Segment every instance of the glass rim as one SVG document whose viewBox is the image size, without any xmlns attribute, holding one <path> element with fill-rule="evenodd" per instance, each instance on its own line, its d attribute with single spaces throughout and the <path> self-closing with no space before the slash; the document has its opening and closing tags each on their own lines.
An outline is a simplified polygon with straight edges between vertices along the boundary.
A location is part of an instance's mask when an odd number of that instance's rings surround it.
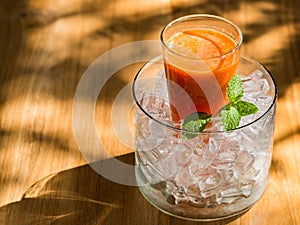
<svg viewBox="0 0 300 225">
<path fill-rule="evenodd" d="M 250 57 L 246 56 L 241 56 L 240 58 L 244 59 L 253 63 L 257 65 L 259 69 L 265 70 L 265 71 L 269 76 L 274 86 L 274 94 L 272 102 L 268 108 L 266 109 L 264 113 L 254 120 L 247 124 L 243 125 L 231 130 L 208 131 L 191 131 L 176 127 L 173 126 L 155 118 L 151 115 L 142 107 L 137 98 L 136 93 L 136 83 L 143 71 L 153 64 L 153 63 L 158 62 L 161 58 L 162 60 L 162 55 L 159 55 L 143 65 L 139 70 L 136 75 L 133 81 L 132 90 L 132 92 L 133 98 L 136 104 L 142 111 L 147 117 L 161 125 L 169 128 L 175 131 L 181 132 L 185 132 L 191 134 L 203 135 L 212 134 L 228 133 L 236 131 L 241 130 L 254 124 L 261 120 L 274 106 L 275 108 L 276 101 L 278 97 L 278 88 L 275 80 L 273 76 L 267 68 L 256 60 Z"/>
<path fill-rule="evenodd" d="M 173 54 L 189 59 L 195 59 L 199 60 L 199 57 L 195 56 L 196 57 L 186 56 L 175 51 L 168 47 L 168 45 L 164 39 L 163 36 L 167 29 L 176 24 L 181 22 L 199 18 L 206 18 L 215 20 L 219 20 L 224 22 L 235 28 L 238 33 L 240 38 L 235 47 L 229 51 L 224 53 L 219 56 L 212 57 L 206 58 L 200 58 L 203 60 L 208 60 L 226 57 L 226 56 L 235 52 L 241 47 L 243 40 L 243 35 L 241 29 L 235 24 L 229 20 L 220 16 L 218 16 L 210 14 L 193 14 L 191 15 L 183 16 L 169 22 L 162 30 L 160 34 L 160 39 L 163 46 L 164 47 Z"/>
</svg>

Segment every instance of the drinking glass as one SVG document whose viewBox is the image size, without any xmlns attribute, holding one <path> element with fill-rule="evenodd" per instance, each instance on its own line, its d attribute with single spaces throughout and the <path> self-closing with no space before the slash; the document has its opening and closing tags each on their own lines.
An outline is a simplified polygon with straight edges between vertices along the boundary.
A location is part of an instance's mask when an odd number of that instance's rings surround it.
<svg viewBox="0 0 300 225">
<path fill-rule="evenodd" d="M 228 131 L 222 130 L 217 116 L 213 117 L 213 125 L 202 132 L 191 132 L 193 138 L 186 139 L 188 131 L 181 129 L 181 122 L 173 119 L 169 87 L 176 88 L 184 94 L 185 92 L 181 86 L 167 78 L 165 72 L 165 59 L 158 57 L 145 64 L 136 75 L 133 85 L 133 94 L 135 101 L 134 121 L 136 129 L 135 139 L 136 145 L 135 159 L 136 165 L 136 177 L 140 191 L 147 200 L 158 209 L 170 215 L 190 220 L 203 221 L 217 220 L 234 216 L 246 211 L 261 198 L 266 188 L 268 179 L 272 153 L 274 120 L 277 95 L 277 88 L 273 77 L 263 66 L 253 59 L 244 56 L 240 58 L 236 73 L 241 77 L 244 89 L 244 95 L 243 100 L 255 103 L 259 109 L 257 113 L 243 118 L 238 128 Z M 190 96 L 187 92 L 185 100 Z"/>
<path fill-rule="evenodd" d="M 191 100 L 188 105 L 184 98 L 178 98 L 178 90 L 177 86 L 172 85 L 168 87 L 170 102 L 172 109 L 172 117 L 174 121 L 178 121 L 184 118 L 192 112 L 199 111 L 215 115 L 222 106 L 227 103 L 226 90 L 228 82 L 236 72 L 240 56 L 240 50 L 242 43 L 242 33 L 238 26 L 226 19 L 215 15 L 198 14 L 181 17 L 171 22 L 161 31 L 162 54 L 164 59 L 165 69 L 167 78 L 181 87 L 189 96 Z"/>
</svg>

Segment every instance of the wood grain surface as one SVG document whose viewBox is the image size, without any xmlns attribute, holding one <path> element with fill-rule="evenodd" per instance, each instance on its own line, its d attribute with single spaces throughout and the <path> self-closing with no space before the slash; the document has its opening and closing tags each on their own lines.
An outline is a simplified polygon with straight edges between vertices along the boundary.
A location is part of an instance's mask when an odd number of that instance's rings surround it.
<svg viewBox="0 0 300 225">
<path fill-rule="evenodd" d="M 84 224 L 131 225 L 137 224 L 166 225 L 222 224 L 241 225 L 300 225 L 300 119 L 300 1 L 296 0 L 154 0 L 136 0 L 0 0 L 0 196 L 0 224 L 6 225 L 53 224 L 61 225 L 65 224 L 80 225 Z M 207 13 L 223 16 L 239 25 L 244 35 L 242 50 L 243 54 L 253 57 L 266 66 L 276 79 L 279 91 L 276 119 L 273 154 L 269 183 L 266 192 L 256 205 L 243 215 L 227 220 L 208 223 L 199 223 L 180 220 L 160 212 L 149 204 L 141 195 L 136 187 L 122 185 L 108 180 L 98 174 L 88 165 L 88 161 L 81 152 L 73 132 L 72 115 L 73 100 L 78 83 L 89 66 L 100 56 L 109 50 L 126 43 L 144 40 L 158 40 L 162 27 L 173 19 L 186 14 Z M 95 109 L 95 122 L 97 133 L 102 143 L 112 156 L 117 156 L 126 163 L 133 163 L 133 147 L 120 142 L 113 129 L 111 122 L 113 103 L 119 92 L 130 83 L 141 65 L 136 64 L 117 72 L 105 84 L 98 97 Z M 128 101 L 124 100 L 124 104 L 120 104 L 120 113 L 126 109 Z M 90 134 L 86 129 L 87 142 Z"/>
</svg>

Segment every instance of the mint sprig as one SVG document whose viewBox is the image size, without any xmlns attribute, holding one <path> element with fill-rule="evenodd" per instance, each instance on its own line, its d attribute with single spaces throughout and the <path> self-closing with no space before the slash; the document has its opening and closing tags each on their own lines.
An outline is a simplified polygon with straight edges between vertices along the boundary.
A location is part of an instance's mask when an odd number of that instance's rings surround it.
<svg viewBox="0 0 300 225">
<path fill-rule="evenodd" d="M 222 124 L 225 129 L 226 130 L 230 130 L 236 128 L 239 124 L 241 119 L 241 115 L 240 115 L 238 110 L 234 107 L 232 105 L 228 104 L 222 109 L 220 114 L 221 116 L 221 120 Z"/>
<path fill-rule="evenodd" d="M 242 82 L 239 76 L 238 75 L 234 75 L 230 80 L 227 86 L 226 90 L 226 94 L 230 103 L 233 103 L 238 101 L 243 97 L 244 91 L 242 84 Z"/>
<path fill-rule="evenodd" d="M 182 125 L 182 129 L 188 132 L 183 132 L 183 137 L 186 139 L 191 139 L 197 136 L 197 134 L 192 132 L 200 132 L 204 130 L 204 129 L 211 119 L 211 114 L 209 114 L 209 115 L 203 112 L 196 112 L 192 113 L 188 116 L 185 119 Z"/>
<path fill-rule="evenodd" d="M 234 129 L 239 125 L 241 118 L 241 117 L 253 114 L 257 112 L 258 110 L 257 106 L 252 103 L 241 100 L 242 96 L 243 98 L 244 91 L 241 78 L 237 75 L 234 75 L 230 80 L 226 89 L 227 99 L 228 97 L 229 102 L 226 106 L 221 109 L 221 121 L 223 126 L 226 131 Z"/>
<path fill-rule="evenodd" d="M 238 127 L 242 117 L 256 113 L 259 110 L 255 104 L 245 101 L 241 100 L 244 94 L 244 90 L 241 79 L 238 75 L 234 75 L 230 80 L 226 89 L 226 93 L 229 103 L 220 110 L 221 122 L 225 130 L 230 130 L 234 129 Z M 183 135 L 184 138 L 189 139 L 196 137 L 198 135 L 194 132 L 200 132 L 204 130 L 206 126 L 211 120 L 211 116 L 203 112 L 195 112 L 186 117 L 182 125 L 182 129 L 184 130 Z"/>
<path fill-rule="evenodd" d="M 239 113 L 241 117 L 250 115 L 257 112 L 258 110 L 257 106 L 252 103 L 240 100 L 241 101 L 238 101 L 232 104 L 232 106 L 236 108 Z"/>
</svg>

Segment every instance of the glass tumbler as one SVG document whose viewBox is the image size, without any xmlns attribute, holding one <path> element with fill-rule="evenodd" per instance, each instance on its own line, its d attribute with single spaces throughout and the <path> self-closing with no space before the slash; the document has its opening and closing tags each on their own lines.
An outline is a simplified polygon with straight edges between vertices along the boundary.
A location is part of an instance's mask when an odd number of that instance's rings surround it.
<svg viewBox="0 0 300 225">
<path fill-rule="evenodd" d="M 169 23 L 161 32 L 162 53 L 164 61 L 165 69 L 167 78 L 180 86 L 189 96 L 192 101 L 188 105 L 183 98 L 178 98 L 177 88 L 168 87 L 170 102 L 172 109 L 172 120 L 177 121 L 184 118 L 192 112 L 199 111 L 209 114 L 216 114 L 221 106 L 227 102 L 226 93 L 226 89 L 228 82 L 236 72 L 238 66 L 240 55 L 240 50 L 242 43 L 242 33 L 239 27 L 227 19 L 218 16 L 206 14 L 195 14 L 181 17 Z"/>
<path fill-rule="evenodd" d="M 193 132 L 193 138 L 187 139 L 185 134 L 189 132 L 181 129 L 181 121 L 173 121 L 168 91 L 170 85 L 177 86 L 166 78 L 163 58 L 159 57 L 145 64 L 136 75 L 133 85 L 133 94 L 135 101 L 135 110 L 134 114 L 136 150 L 135 154 L 136 170 L 136 178 L 141 193 L 150 203 L 160 210 L 170 215 L 190 220 L 203 221 L 218 220 L 234 216 L 246 211 L 262 197 L 267 185 L 272 154 L 274 119 L 277 94 L 277 87 L 270 73 L 258 62 L 248 57 L 241 57 L 237 72 L 242 80 L 244 88 L 244 100 L 255 103 L 260 111 L 252 115 L 243 117 L 239 127 L 233 130 L 227 131 L 220 129 L 219 118 L 214 116 L 215 121 L 211 127 L 201 132 Z M 186 92 L 177 87 L 179 91 Z"/>
</svg>

